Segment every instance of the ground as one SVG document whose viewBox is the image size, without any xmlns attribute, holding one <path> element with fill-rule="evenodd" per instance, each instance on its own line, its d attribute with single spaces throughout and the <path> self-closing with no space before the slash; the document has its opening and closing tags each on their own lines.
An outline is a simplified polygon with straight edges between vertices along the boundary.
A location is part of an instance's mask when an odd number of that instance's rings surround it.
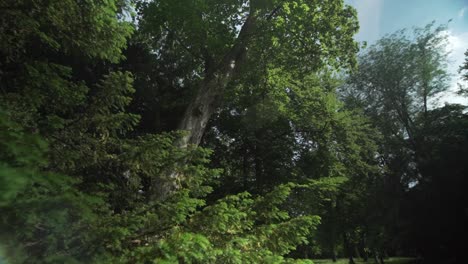
<svg viewBox="0 0 468 264">
<path fill-rule="evenodd" d="M 395 258 L 384 259 L 385 264 L 409 264 L 414 263 L 414 259 L 412 258 L 408 258 L 399 257 Z M 348 259 L 342 258 L 343 259 L 338 259 L 337 262 L 333 262 L 333 261 L 329 259 L 325 259 L 313 260 L 315 264 L 349 264 Z M 374 260 L 369 258 L 368 262 L 365 262 L 359 259 L 360 260 L 355 260 L 355 264 L 365 264 L 363 263 L 370 264 L 374 264 Z"/>
</svg>

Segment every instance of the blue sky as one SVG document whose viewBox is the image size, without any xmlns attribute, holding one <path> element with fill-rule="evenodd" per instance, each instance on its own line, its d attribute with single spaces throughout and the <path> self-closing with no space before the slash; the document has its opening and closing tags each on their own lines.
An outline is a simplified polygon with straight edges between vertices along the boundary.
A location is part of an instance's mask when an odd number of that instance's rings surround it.
<svg viewBox="0 0 468 264">
<path fill-rule="evenodd" d="M 468 48 L 468 0 L 345 0 L 346 3 L 352 5 L 357 9 L 360 26 L 360 31 L 355 38 L 359 41 L 366 41 L 371 44 L 386 34 L 391 33 L 403 28 L 410 28 L 414 26 L 422 27 L 434 20 L 438 23 L 446 23 L 449 19 L 453 19 L 449 24 L 448 34 L 449 46 L 447 49 L 451 51 L 449 59 L 449 70 L 453 75 L 451 86 L 452 91 L 456 89 L 456 84 L 459 80 L 457 70 L 464 60 L 464 53 Z M 440 103 L 447 101 L 467 104 L 467 99 L 457 97 L 450 93 L 448 93 L 442 98 Z"/>
</svg>

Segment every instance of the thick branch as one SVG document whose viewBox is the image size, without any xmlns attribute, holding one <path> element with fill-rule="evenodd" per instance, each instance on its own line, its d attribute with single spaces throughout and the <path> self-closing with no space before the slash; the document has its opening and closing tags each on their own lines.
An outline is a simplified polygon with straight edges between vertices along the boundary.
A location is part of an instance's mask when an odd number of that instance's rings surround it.
<svg viewBox="0 0 468 264">
<path fill-rule="evenodd" d="M 207 74 L 202 81 L 194 98 L 187 108 L 183 118 L 179 125 L 179 129 L 187 131 L 189 133 L 179 142 L 179 146 L 185 147 L 189 144 L 198 145 L 205 130 L 208 120 L 216 110 L 219 100 L 222 95 L 224 90 L 228 83 L 232 80 L 235 68 L 238 68 L 242 57 L 246 52 L 248 43 L 252 36 L 255 25 L 256 16 L 249 15 L 242 28 L 235 43 L 216 67 L 207 70 Z"/>
<path fill-rule="evenodd" d="M 196 95 L 188 106 L 180 123 L 178 129 L 188 133 L 180 139 L 176 144 L 181 148 L 185 148 L 189 145 L 199 145 L 206 128 L 208 122 L 210 118 L 216 110 L 221 97 L 228 83 L 232 80 L 235 69 L 241 64 L 241 59 L 246 52 L 248 43 L 252 36 L 255 25 L 255 16 L 249 15 L 242 28 L 235 43 L 232 47 L 225 55 L 218 65 L 214 68 L 207 70 L 205 77 L 201 82 L 198 88 Z M 179 187 L 177 183 L 182 176 L 179 172 L 173 171 L 168 175 L 169 179 L 165 182 L 156 186 L 157 190 L 158 199 L 163 200 L 171 193 Z"/>
<path fill-rule="evenodd" d="M 195 58 L 202 59 L 204 59 L 194 53 L 193 52 L 187 45 L 185 45 L 178 35 L 173 31 L 169 28 L 167 26 L 163 25 L 164 29 L 168 32 L 172 34 L 175 39 L 183 49 L 187 51 L 188 53 L 189 54 Z"/>
</svg>

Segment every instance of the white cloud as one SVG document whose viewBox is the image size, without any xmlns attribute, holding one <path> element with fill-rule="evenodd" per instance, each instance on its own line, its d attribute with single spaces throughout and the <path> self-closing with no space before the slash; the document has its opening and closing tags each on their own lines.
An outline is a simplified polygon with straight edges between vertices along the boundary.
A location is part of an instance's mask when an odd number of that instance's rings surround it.
<svg viewBox="0 0 468 264">
<path fill-rule="evenodd" d="M 449 56 L 448 73 L 452 74 L 452 78 L 449 89 L 440 99 L 440 103 L 455 103 L 466 104 L 468 103 L 466 98 L 456 95 L 455 92 L 458 88 L 458 84 L 460 81 L 460 75 L 458 72 L 459 67 L 461 66 L 464 61 L 465 56 L 464 53 L 468 48 L 466 44 L 468 41 L 468 31 L 459 33 L 455 33 L 450 30 L 446 32 L 448 36 L 448 44 L 446 50 L 450 52 Z"/>
<path fill-rule="evenodd" d="M 465 12 L 467 8 L 465 7 L 463 7 L 463 8 L 459 10 L 458 14 L 458 18 L 461 19 L 464 17 Z"/>
</svg>

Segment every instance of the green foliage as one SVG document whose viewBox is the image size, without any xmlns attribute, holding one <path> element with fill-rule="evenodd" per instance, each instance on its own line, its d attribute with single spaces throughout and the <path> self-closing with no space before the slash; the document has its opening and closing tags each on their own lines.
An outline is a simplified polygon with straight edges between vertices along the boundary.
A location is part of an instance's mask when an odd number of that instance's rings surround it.
<svg viewBox="0 0 468 264">
<path fill-rule="evenodd" d="M 268 215 L 268 209 L 278 210 L 275 205 L 270 205 L 270 208 L 264 208 L 260 205 L 266 200 L 263 196 L 253 199 L 249 193 L 240 193 L 240 194 L 228 196 L 197 212 L 180 224 L 168 230 L 168 234 L 151 249 L 145 246 L 137 248 L 137 251 L 148 249 L 148 258 L 159 256 L 156 261 L 171 263 L 178 260 L 192 263 L 200 261 L 207 263 L 256 263 L 260 261 L 265 261 L 273 263 L 284 262 L 283 256 L 295 248 L 297 244 L 306 243 L 306 236 L 319 224 L 319 218 L 313 216 L 290 218 L 285 212 L 279 222 L 276 215 Z M 291 187 L 282 186 L 269 195 L 284 201 L 291 191 Z"/>
<path fill-rule="evenodd" d="M 465 60 L 463 64 L 459 66 L 459 73 L 463 74 L 462 75 L 462 79 L 466 82 L 468 81 L 468 49 L 465 53 Z M 466 84 L 462 83 L 463 84 L 459 84 L 459 90 L 456 92 L 461 95 L 465 95 L 468 94 L 468 90 L 467 92 L 468 86 L 467 88 Z"/>
<path fill-rule="evenodd" d="M 358 50 L 358 44 L 353 40 L 353 36 L 359 28 L 356 18 L 356 11 L 350 6 L 345 5 L 343 1 L 321 1 L 320 3 L 304 0 L 296 0 L 294 1 L 285 1 L 280 4 L 281 8 L 279 12 L 278 18 L 272 21 L 266 21 L 259 27 L 265 27 L 269 38 L 271 48 L 269 49 L 268 54 L 275 54 L 273 59 L 277 64 L 290 69 L 298 69 L 305 73 L 317 71 L 325 65 L 329 65 L 337 68 L 341 67 L 354 66 L 356 61 L 354 55 Z"/>
<path fill-rule="evenodd" d="M 35 46 L 46 50 L 61 51 L 70 54 L 78 51 L 86 56 L 109 60 L 115 62 L 121 59 L 120 51 L 126 46 L 126 40 L 132 32 L 131 24 L 117 19 L 118 7 L 123 1 L 119 0 L 101 1 L 86 1 L 82 2 L 73 0 L 59 1 L 1 0 L 1 8 L 0 33 L 3 37 L 1 46 L 2 56 L 5 56 L 6 61 L 17 61 L 30 52 L 32 40 Z"/>
<path fill-rule="evenodd" d="M 34 172 L 31 168 L 41 164 L 44 165 L 43 152 L 46 144 L 35 136 L 26 134 L 19 125 L 14 123 L 5 112 L 0 112 L 0 126 L 2 133 L 0 134 L 1 138 L 0 142 L 2 151 L 1 156 L 2 163 L 1 168 L 1 179 L 0 177 L 1 195 L 2 201 L 11 201 L 20 191 L 24 190 L 34 176 Z M 11 179 L 6 178 L 11 174 Z"/>
<path fill-rule="evenodd" d="M 206 143 L 215 149 L 214 162 L 225 169 L 222 175 L 223 183 L 220 192 L 234 192 L 246 190 L 256 193 L 266 193 L 264 197 L 268 204 L 274 204 L 275 196 L 270 196 L 270 191 L 279 183 L 293 181 L 299 184 L 288 200 L 287 209 L 275 208 L 268 209 L 268 215 L 281 219 L 287 211 L 289 215 L 298 216 L 316 214 L 321 216 L 321 225 L 306 238 L 310 244 L 292 252 L 290 256 L 303 257 L 303 251 L 309 252 L 312 247 L 317 251 L 330 252 L 330 247 L 337 248 L 341 242 L 342 233 L 357 228 L 362 222 L 363 215 L 367 214 L 369 195 L 380 173 L 374 158 L 377 152 L 376 140 L 380 139 L 379 134 L 359 111 L 348 111 L 337 98 L 335 91 L 340 81 L 329 72 L 324 72 L 303 76 L 300 80 L 295 77 L 297 72 L 275 68 L 264 71 L 247 72 L 244 76 L 245 80 L 241 81 L 229 91 L 227 102 L 219 115 L 214 122 L 215 127 L 206 138 Z M 258 81 L 258 73 L 263 80 Z"/>
<path fill-rule="evenodd" d="M 1 167 L 0 180 L 2 191 L 0 206 L 2 212 L 0 237 L 9 262 L 18 263 L 71 263 L 80 260 L 86 262 L 94 258 L 101 249 L 96 242 L 99 237 L 97 230 L 98 211 L 105 214 L 107 206 L 102 197 L 93 195 L 79 187 L 81 183 L 79 177 L 64 176 L 66 164 L 72 156 L 65 156 L 58 150 L 66 148 L 65 142 L 56 143 L 65 134 L 71 136 L 70 124 L 82 118 L 82 107 L 86 106 L 90 90 L 83 79 L 77 76 L 73 64 L 65 62 L 67 58 L 84 56 L 90 59 L 101 59 L 115 62 L 122 58 L 121 53 L 132 30 L 130 25 L 117 19 L 117 8 L 114 1 L 88 1 L 84 4 L 73 1 L 1 1 L 0 30 L 2 37 L 0 53 L 1 118 Z M 119 34 L 109 34 L 108 28 Z M 79 138 L 79 132 L 73 135 Z"/>
<path fill-rule="evenodd" d="M 351 247 L 364 241 L 374 246 L 368 248 L 374 255 L 383 254 L 384 250 L 412 254 L 408 249 L 412 248 L 424 257 L 424 262 L 433 263 L 443 262 L 443 256 L 452 255 L 455 263 L 464 257 L 458 253 L 458 245 L 465 235 L 458 233 L 461 229 L 458 221 L 463 221 L 462 210 L 459 206 L 463 196 L 460 187 L 467 184 L 459 177 L 466 172 L 465 164 L 466 154 L 462 149 L 466 140 L 466 132 L 461 132 L 466 124 L 465 106 L 453 105 L 437 106 L 436 101 L 437 95 L 449 88 L 449 77 L 447 73 L 447 53 L 445 47 L 447 43 L 446 25 L 434 26 L 434 21 L 423 28 L 415 28 L 410 35 L 404 29 L 383 38 L 366 50 L 359 58 L 358 70 L 350 75 L 343 89 L 343 94 L 348 108 L 360 108 L 382 135 L 376 155 L 380 170 L 365 183 L 370 187 L 364 195 L 354 194 L 341 205 L 350 217 L 347 226 L 359 226 L 347 232 Z M 361 211 L 355 205 L 367 197 L 367 201 Z M 362 220 L 356 221 L 360 215 L 367 215 Z"/>
<path fill-rule="evenodd" d="M 103 206 L 102 200 L 97 197 L 93 197 L 81 192 L 74 187 L 76 181 L 71 178 L 41 170 L 47 165 L 45 158 L 46 143 L 37 136 L 28 134 L 6 114 L 2 113 L 0 118 L 1 126 L 2 150 L 1 154 L 2 160 L 0 168 L 0 183 L 2 183 L 2 194 L 0 202 L 2 225 L 0 229 L 0 236 L 4 242 L 2 246 L 6 248 L 9 253 L 8 258 L 17 262 L 25 261 L 53 263 L 59 261 L 73 261 L 75 256 L 91 254 L 92 251 L 87 252 L 85 248 L 79 247 L 73 244 L 92 243 L 91 233 L 84 235 L 79 234 L 85 230 L 89 230 L 91 221 L 95 221 L 96 217 L 92 212 L 91 208 Z"/>
<path fill-rule="evenodd" d="M 266 196 L 253 199 L 246 193 L 226 197 L 200 211 L 196 209 L 205 204 L 203 197 L 211 189 L 202 185 L 211 172 L 198 165 L 184 167 L 184 174 L 190 173 L 190 181 L 164 202 L 149 203 L 134 201 L 131 207 L 120 213 L 112 212 L 108 197 L 102 194 L 87 195 L 78 182 L 69 177 L 39 171 L 36 161 L 46 149 L 41 145 L 26 145 L 26 152 L 20 148 L 29 141 L 21 130 L 13 130 L 14 124 L 2 117 L 6 133 L 2 138 L 10 138 L 1 156 L 10 162 L 2 168 L 1 180 L 8 189 L 2 197 L 2 222 L 6 224 L 1 233 L 2 239 L 8 239 L 9 243 L 3 243 L 4 248 L 11 249 L 19 244 L 24 245 L 16 255 L 8 255 L 9 259 L 21 262 L 22 256 L 32 261 L 43 263 L 67 262 L 112 261 L 128 262 L 165 261 L 171 263 L 182 260 L 187 262 L 252 263 L 264 260 L 283 262 L 283 255 L 294 249 L 297 244 L 306 242 L 306 236 L 317 226 L 319 218 L 313 216 L 290 218 L 286 212 L 282 212 L 276 207 L 283 203 L 289 195 L 293 186 L 281 186 Z M 136 163 L 141 170 L 129 170 L 133 173 L 152 174 L 148 161 L 167 160 L 167 151 L 161 151 L 160 143 L 167 142 L 166 148 L 174 148 L 170 138 L 162 137 L 145 139 L 150 144 L 159 143 L 159 149 L 153 147 L 151 152 L 132 148 L 139 157 Z M 206 162 L 207 152 L 192 152 L 190 156 L 194 163 Z M 133 154 L 124 156 L 127 161 L 132 160 Z M 7 158 L 10 150 L 16 150 Z"/>
<path fill-rule="evenodd" d="M 236 0 L 173 1 L 165 0 L 163 1 L 145 1 L 138 4 L 139 18 L 139 32 L 138 41 L 158 54 L 158 59 L 166 63 L 157 69 L 165 74 L 154 79 L 161 79 L 162 86 L 169 84 L 175 87 L 194 88 L 202 78 L 217 71 L 226 54 L 236 45 L 248 45 L 247 59 L 262 63 L 241 63 L 240 68 L 260 67 L 266 60 L 277 67 L 299 70 L 304 73 L 318 70 L 327 65 L 334 68 L 345 67 L 355 64 L 355 54 L 358 49 L 357 44 L 351 37 L 359 30 L 355 10 L 338 0 L 316 2 L 310 1 L 258 1 Z M 237 38 L 241 27 L 245 22 L 248 16 L 255 17 L 255 23 L 246 41 Z"/>
<path fill-rule="evenodd" d="M 242 0 L 168 1 L 137 1 L 138 27 L 130 24 L 132 6 L 125 0 L 87 1 L 5 1 L 0 1 L 0 88 L 0 236 L 2 253 L 10 263 L 312 263 L 301 252 L 337 252 L 343 234 L 354 244 L 374 226 L 373 201 L 379 192 L 380 177 L 384 168 L 377 166 L 375 158 L 379 150 L 375 144 L 381 137 L 359 110 L 351 110 L 337 98 L 336 89 L 341 83 L 334 70 L 347 70 L 355 65 L 356 44 L 352 37 L 358 28 L 355 10 L 338 0 L 316 1 L 246 1 Z M 231 49 L 243 41 L 238 38 L 239 30 L 248 15 L 254 16 L 256 21 L 239 67 L 222 95 L 225 101 L 209 124 L 203 143 L 207 148 L 196 147 L 180 148 L 176 143 L 185 133 L 172 131 L 191 95 L 206 76 L 216 73 L 217 67 Z M 436 75 L 439 65 L 419 74 L 428 78 Z M 423 41 L 426 30 L 417 36 Z M 431 56 L 421 64 L 431 64 Z M 173 186 L 174 191 L 161 198 Z"/>
<path fill-rule="evenodd" d="M 307 243 L 307 239 L 320 222 L 318 216 L 309 215 L 291 216 L 283 207 L 295 186 L 291 184 L 276 187 L 264 196 L 243 192 L 211 200 L 207 198 L 221 170 L 209 168 L 211 150 L 199 148 L 181 149 L 174 143 L 181 133 L 147 134 L 138 129 L 140 116 L 128 111 L 135 92 L 133 75 L 113 65 L 123 58 L 122 51 L 132 30 L 129 23 L 118 18 L 127 8 L 123 2 L 109 1 L 13 2 L 3 1 L 0 32 L 6 37 L 1 46 L 0 73 L 2 111 L 0 117 L 0 181 L 1 189 L 0 204 L 1 216 L 0 237 L 6 260 L 13 263 L 224 263 L 291 263 L 296 261 L 285 256 L 298 245 Z M 184 175 L 177 184 L 179 188 L 165 200 L 157 200 L 158 195 L 172 180 L 169 175 L 172 170 Z M 215 33 L 208 39 L 213 45 L 213 50 L 224 50 L 228 37 Z M 209 20 L 213 29 L 222 22 Z M 41 53 L 37 55 L 31 47 L 40 47 Z M 190 31 L 197 30 L 197 24 L 192 22 Z M 184 10 L 191 5 L 180 5 Z M 212 9 L 211 3 L 205 9 Z M 235 12 L 230 9 L 222 12 Z"/>
<path fill-rule="evenodd" d="M 415 28 L 411 35 L 405 30 L 398 31 L 390 35 L 386 36 L 370 47 L 359 58 L 360 62 L 358 70 L 350 76 L 344 90 L 347 94 L 347 99 L 350 105 L 365 108 L 366 112 L 383 128 L 388 137 L 400 137 L 409 136 L 413 140 L 414 127 L 413 120 L 420 114 L 426 113 L 437 94 L 447 90 L 449 77 L 446 70 L 447 62 L 447 54 L 444 47 L 447 42 L 447 36 L 444 32 L 446 25 L 434 26 L 434 22 L 423 28 Z"/>
</svg>

